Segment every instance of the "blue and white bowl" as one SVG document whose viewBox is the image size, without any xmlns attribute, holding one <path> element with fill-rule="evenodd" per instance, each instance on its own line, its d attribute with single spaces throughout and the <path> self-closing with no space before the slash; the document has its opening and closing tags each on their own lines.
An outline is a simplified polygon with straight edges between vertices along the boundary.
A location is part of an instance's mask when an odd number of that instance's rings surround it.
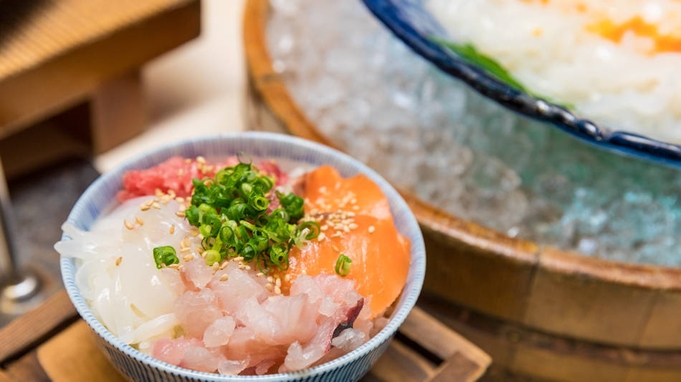
<svg viewBox="0 0 681 382">
<path fill-rule="evenodd" d="M 681 166 L 681 145 L 665 142 L 629 132 L 613 130 L 596 122 L 581 117 L 561 106 L 518 90 L 498 80 L 480 67 L 461 58 L 435 42 L 434 38 L 445 40 L 451 40 L 445 29 L 425 6 L 425 0 L 362 0 L 369 10 L 409 47 L 444 72 L 466 83 L 478 92 L 515 112 L 550 124 L 599 148 L 653 161 L 672 166 Z"/>
<path fill-rule="evenodd" d="M 337 359 L 315 367 L 291 373 L 260 376 L 227 376 L 195 371 L 168 364 L 147 355 L 133 348 L 116 337 L 96 319 L 75 283 L 76 267 L 73 259 L 61 257 L 61 270 L 64 284 L 70 298 L 79 313 L 96 335 L 97 343 L 111 362 L 122 374 L 135 381 L 346 381 L 356 381 L 366 374 L 388 346 L 390 341 L 415 304 L 421 290 L 425 273 L 425 248 L 419 225 L 406 203 L 392 186 L 375 172 L 360 162 L 336 150 L 305 140 L 284 135 L 258 132 L 250 132 L 202 137 L 163 147 L 136 158 L 103 175 L 92 184 L 77 201 L 68 218 L 68 222 L 87 231 L 106 208 L 110 206 L 121 186 L 123 174 L 128 170 L 149 168 L 175 155 L 194 157 L 201 155 L 207 157 L 226 157 L 242 151 L 252 156 L 294 161 L 313 166 L 328 164 L 337 168 L 344 177 L 365 174 L 379 186 L 387 197 L 398 231 L 411 241 L 411 262 L 406 285 L 389 322 L 385 328 L 359 348 Z M 65 236 L 62 240 L 71 239 Z"/>
</svg>

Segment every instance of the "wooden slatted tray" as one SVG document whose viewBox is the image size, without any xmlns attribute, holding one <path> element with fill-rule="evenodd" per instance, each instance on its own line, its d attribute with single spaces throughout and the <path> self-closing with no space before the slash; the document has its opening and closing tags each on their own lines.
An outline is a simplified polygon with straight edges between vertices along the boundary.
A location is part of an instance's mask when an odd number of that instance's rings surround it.
<svg viewBox="0 0 681 382">
<path fill-rule="evenodd" d="M 125 381 L 124 377 L 116 371 L 99 350 L 87 325 L 77 314 L 66 293 L 62 290 L 36 309 L 19 318 L 0 330 L 0 382 L 11 381 L 95 381 L 112 382 Z M 491 362 L 490 356 L 416 306 L 408 317 L 388 349 L 363 381 L 432 381 L 465 382 L 478 380 L 485 372 Z"/>
</svg>

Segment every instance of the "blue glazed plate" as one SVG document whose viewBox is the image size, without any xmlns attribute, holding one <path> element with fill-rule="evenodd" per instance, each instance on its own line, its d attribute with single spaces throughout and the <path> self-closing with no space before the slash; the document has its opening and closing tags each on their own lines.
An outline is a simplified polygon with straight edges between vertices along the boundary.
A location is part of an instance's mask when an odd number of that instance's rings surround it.
<svg viewBox="0 0 681 382">
<path fill-rule="evenodd" d="M 519 91 L 497 80 L 480 68 L 463 60 L 434 42 L 432 38 L 451 40 L 445 30 L 425 6 L 423 0 L 362 0 L 371 12 L 380 20 L 399 38 L 417 53 L 446 73 L 463 81 L 480 93 L 515 112 L 553 125 L 564 131 L 600 148 L 674 166 L 681 166 L 681 146 L 622 131 L 613 131 L 592 121 L 581 118 L 563 107 Z"/>
<path fill-rule="evenodd" d="M 412 212 L 397 191 L 375 172 L 360 162 L 334 149 L 302 139 L 279 134 L 250 132 L 201 137 L 176 143 L 150 152 L 134 159 L 103 175 L 88 188 L 73 207 L 67 221 L 80 229 L 88 230 L 99 216 L 110 206 L 122 184 L 123 174 L 128 170 L 149 168 L 175 155 L 194 157 L 201 155 L 211 158 L 232 156 L 242 151 L 253 157 L 277 159 L 315 167 L 325 164 L 333 166 L 346 178 L 360 173 L 366 175 L 378 185 L 386 196 L 398 231 L 411 241 L 411 260 L 407 281 L 394 312 L 385 328 L 360 347 L 341 357 L 315 367 L 291 373 L 259 376 L 231 376 L 205 373 L 186 369 L 160 361 L 135 349 L 116 337 L 97 320 L 76 284 L 77 267 L 73 258 L 61 257 L 60 262 L 62 276 L 66 290 L 73 304 L 94 333 L 99 346 L 114 366 L 124 375 L 133 381 L 229 381 L 233 382 L 290 381 L 327 381 L 342 382 L 358 380 L 367 372 L 389 345 L 390 341 L 415 304 L 421 290 L 425 275 L 425 247 L 419 226 Z M 62 240 L 70 240 L 69 236 L 62 236 Z"/>
</svg>

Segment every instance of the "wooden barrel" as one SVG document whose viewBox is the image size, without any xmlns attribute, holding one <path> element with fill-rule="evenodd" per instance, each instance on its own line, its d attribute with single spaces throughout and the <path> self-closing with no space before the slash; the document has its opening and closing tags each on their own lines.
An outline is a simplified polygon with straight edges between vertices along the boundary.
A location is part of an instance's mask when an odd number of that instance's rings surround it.
<svg viewBox="0 0 681 382">
<path fill-rule="evenodd" d="M 681 381 L 681 269 L 620 263 L 588 257 L 517 239 L 458 218 L 436 208 L 408 193 L 402 192 L 421 225 L 426 241 L 428 261 L 424 293 L 430 313 L 437 316 L 491 354 L 501 374 L 512 373 L 543 379 L 571 381 Z M 248 0 L 245 8 L 243 36 L 249 73 L 248 119 L 254 129 L 286 132 L 335 147 L 315 126 L 293 100 L 283 80 L 273 69 L 264 36 L 270 10 L 268 0 Z"/>
</svg>

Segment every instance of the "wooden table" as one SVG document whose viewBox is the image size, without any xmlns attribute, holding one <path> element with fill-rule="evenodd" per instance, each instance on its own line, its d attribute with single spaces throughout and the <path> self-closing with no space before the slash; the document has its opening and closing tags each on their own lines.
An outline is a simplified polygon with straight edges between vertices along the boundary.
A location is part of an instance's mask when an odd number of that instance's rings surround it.
<svg viewBox="0 0 681 382">
<path fill-rule="evenodd" d="M 87 325 L 77 314 L 66 293 L 62 290 L 35 310 L 14 321 L 0 330 L 0 382 L 13 381 L 91 381 L 116 382 L 126 380 L 110 364 L 99 350 Z M 402 326 L 394 341 L 363 381 L 445 381 L 449 382 L 474 381 L 483 375 L 491 362 L 491 358 L 481 350 L 417 307 L 412 312 Z"/>
<path fill-rule="evenodd" d="M 73 140 L 51 131 L 38 130 L 32 134 L 19 134 L 40 122 L 80 105 L 77 123 L 70 119 L 70 132 L 83 139 L 95 154 L 116 146 L 143 130 L 145 118 L 140 69 L 144 63 L 200 35 L 201 0 L 37 0 L 33 1 L 0 1 L 0 139 L 7 140 L 11 137 L 16 141 L 0 147 L 0 154 L 6 157 L 12 154 L 12 160 L 5 160 L 6 171 L 10 177 L 18 166 L 20 171 L 32 162 L 49 160 L 61 145 L 74 144 Z M 32 156 L 25 155 L 26 150 L 31 150 Z"/>
</svg>

